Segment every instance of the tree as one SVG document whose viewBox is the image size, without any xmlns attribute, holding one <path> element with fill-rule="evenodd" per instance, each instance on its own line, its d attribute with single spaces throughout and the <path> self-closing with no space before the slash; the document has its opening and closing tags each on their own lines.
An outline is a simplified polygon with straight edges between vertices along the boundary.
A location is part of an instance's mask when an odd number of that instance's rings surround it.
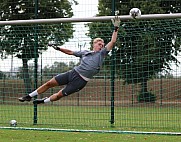
<svg viewBox="0 0 181 142">
<path fill-rule="evenodd" d="M 54 62 L 54 64 L 50 66 L 48 65 L 43 68 L 43 76 L 54 76 L 61 72 L 64 72 L 68 70 L 68 65 L 66 63 L 62 62 Z"/>
<path fill-rule="evenodd" d="M 34 58 L 38 58 L 38 55 L 42 53 L 43 51 L 47 50 L 47 42 L 50 40 L 55 40 L 61 45 L 68 41 L 69 39 L 73 37 L 73 25 L 70 23 L 60 23 L 56 25 L 42 25 L 44 24 L 38 25 L 5 25 L 0 27 L 1 34 L 0 39 L 1 40 L 0 47 L 0 52 L 2 57 L 4 58 L 8 55 L 13 55 L 18 58 L 22 60 L 23 68 L 22 66 L 23 72 L 23 77 L 27 93 L 31 92 L 31 80 L 28 71 L 28 61 Z M 70 7 L 74 4 L 78 3 L 74 0 L 71 3 L 67 0 L 59 1 L 49 0 L 45 0 L 39 1 L 38 6 L 38 10 L 36 14 L 35 9 L 35 5 L 34 1 L 30 0 L 23 0 L 19 1 L 9 0 L 6 1 L 0 0 L 1 3 L 0 8 L 1 9 L 0 14 L 0 21 L 17 20 L 25 20 L 39 18 L 39 19 L 46 18 L 58 18 L 71 17 L 73 16 L 72 7 Z"/>
<path fill-rule="evenodd" d="M 1 70 L 0 73 L 0 79 L 4 79 L 6 77 L 5 72 L 4 74 Z"/>
<path fill-rule="evenodd" d="M 34 69 L 35 71 L 34 67 L 35 68 L 34 64 L 29 64 L 28 69 L 29 77 L 32 78 L 34 77 Z M 24 74 L 23 67 L 18 67 L 16 74 L 18 78 L 23 79 L 24 78 Z"/>
<path fill-rule="evenodd" d="M 161 72 L 165 70 L 167 71 L 171 70 L 170 63 L 171 61 L 178 65 L 177 55 L 180 51 L 181 35 L 180 23 L 180 19 L 171 19 L 169 20 L 147 20 L 141 21 L 137 20 L 127 21 L 122 22 L 122 26 L 120 32 L 117 43 L 116 59 L 117 63 L 116 66 L 116 70 L 120 77 L 124 79 L 128 83 L 141 83 L 142 87 L 141 93 L 143 97 L 143 101 L 150 101 L 150 98 L 147 97 L 148 93 L 147 85 L 147 81 L 153 77 L 157 73 Z M 147 14 L 168 13 L 172 13 L 181 12 L 180 6 L 181 2 L 180 0 L 170 1 L 166 0 L 156 1 L 150 1 L 148 0 L 144 1 L 122 0 L 123 1 L 115 0 L 116 8 L 121 15 L 128 15 L 130 8 L 137 7 L 142 10 L 142 14 Z M 111 37 L 107 35 L 111 29 L 111 23 L 105 23 L 92 23 L 88 24 L 89 28 L 88 36 L 92 38 L 98 36 L 110 40 Z M 99 8 L 99 14 L 96 16 L 111 15 L 111 0 L 103 1 L 105 0 L 100 0 L 98 10 Z"/>
</svg>

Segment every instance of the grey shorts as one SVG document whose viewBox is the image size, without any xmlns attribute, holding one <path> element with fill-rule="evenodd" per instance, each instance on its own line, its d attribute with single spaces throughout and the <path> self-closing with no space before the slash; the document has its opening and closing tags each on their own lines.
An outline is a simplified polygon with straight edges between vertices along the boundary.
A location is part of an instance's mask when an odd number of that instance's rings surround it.
<svg viewBox="0 0 181 142">
<path fill-rule="evenodd" d="M 67 72 L 59 74 L 56 77 L 55 75 L 55 79 L 61 87 L 61 85 L 67 85 L 63 88 L 62 93 L 65 97 L 66 96 L 71 94 L 77 92 L 83 88 L 84 88 L 87 83 L 87 81 L 85 81 L 74 69 L 72 70 L 71 70 Z"/>
</svg>

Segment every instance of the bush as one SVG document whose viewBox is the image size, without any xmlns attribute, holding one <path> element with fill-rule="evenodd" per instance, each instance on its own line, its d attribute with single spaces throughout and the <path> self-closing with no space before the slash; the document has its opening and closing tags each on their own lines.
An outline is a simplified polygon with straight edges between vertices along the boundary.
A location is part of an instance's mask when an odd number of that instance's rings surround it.
<svg viewBox="0 0 181 142">
<path fill-rule="evenodd" d="M 1 71 L 0 72 L 0 79 L 4 79 L 6 77 L 4 73 Z"/>
<path fill-rule="evenodd" d="M 138 102 L 155 102 L 156 100 L 156 95 L 150 92 L 141 92 L 138 96 L 137 100 L 138 98 Z"/>
</svg>

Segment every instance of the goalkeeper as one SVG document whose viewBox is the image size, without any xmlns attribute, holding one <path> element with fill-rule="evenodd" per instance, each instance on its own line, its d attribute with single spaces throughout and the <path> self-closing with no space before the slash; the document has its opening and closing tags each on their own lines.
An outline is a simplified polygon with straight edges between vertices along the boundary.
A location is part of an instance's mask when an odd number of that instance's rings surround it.
<svg viewBox="0 0 181 142">
<path fill-rule="evenodd" d="M 32 97 L 42 94 L 50 88 L 57 86 L 65 85 L 65 87 L 58 92 L 54 94 L 49 97 L 34 100 L 33 103 L 36 104 L 46 103 L 56 101 L 60 99 L 73 93 L 77 92 L 83 88 L 84 88 L 87 83 L 94 75 L 98 73 L 105 57 L 107 56 L 109 52 L 113 47 L 116 41 L 119 27 L 120 25 L 120 18 L 116 15 L 115 18 L 111 20 L 114 26 L 114 31 L 113 31 L 111 40 L 105 47 L 103 39 L 99 38 L 95 38 L 93 41 L 93 51 L 86 51 L 88 50 L 82 51 L 72 51 L 68 49 L 62 48 L 52 44 L 51 46 L 55 49 L 69 55 L 73 55 L 81 58 L 81 62 L 80 65 L 75 67 L 71 70 L 64 73 L 61 73 L 51 79 L 45 83 L 37 89 L 31 93 L 25 96 L 19 98 L 19 101 L 22 102 L 27 101 L 31 101 Z"/>
</svg>

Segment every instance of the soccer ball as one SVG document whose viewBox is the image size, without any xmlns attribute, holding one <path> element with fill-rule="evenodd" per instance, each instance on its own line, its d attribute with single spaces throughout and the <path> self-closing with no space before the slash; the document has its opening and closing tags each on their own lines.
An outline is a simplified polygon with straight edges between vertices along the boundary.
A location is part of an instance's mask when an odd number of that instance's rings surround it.
<svg viewBox="0 0 181 142">
<path fill-rule="evenodd" d="M 132 8 L 129 13 L 132 18 L 136 19 L 141 17 L 141 10 L 137 8 Z"/>
<path fill-rule="evenodd" d="M 14 126 L 13 127 L 17 126 L 17 121 L 15 120 L 11 120 L 10 122 L 10 126 Z"/>
</svg>

